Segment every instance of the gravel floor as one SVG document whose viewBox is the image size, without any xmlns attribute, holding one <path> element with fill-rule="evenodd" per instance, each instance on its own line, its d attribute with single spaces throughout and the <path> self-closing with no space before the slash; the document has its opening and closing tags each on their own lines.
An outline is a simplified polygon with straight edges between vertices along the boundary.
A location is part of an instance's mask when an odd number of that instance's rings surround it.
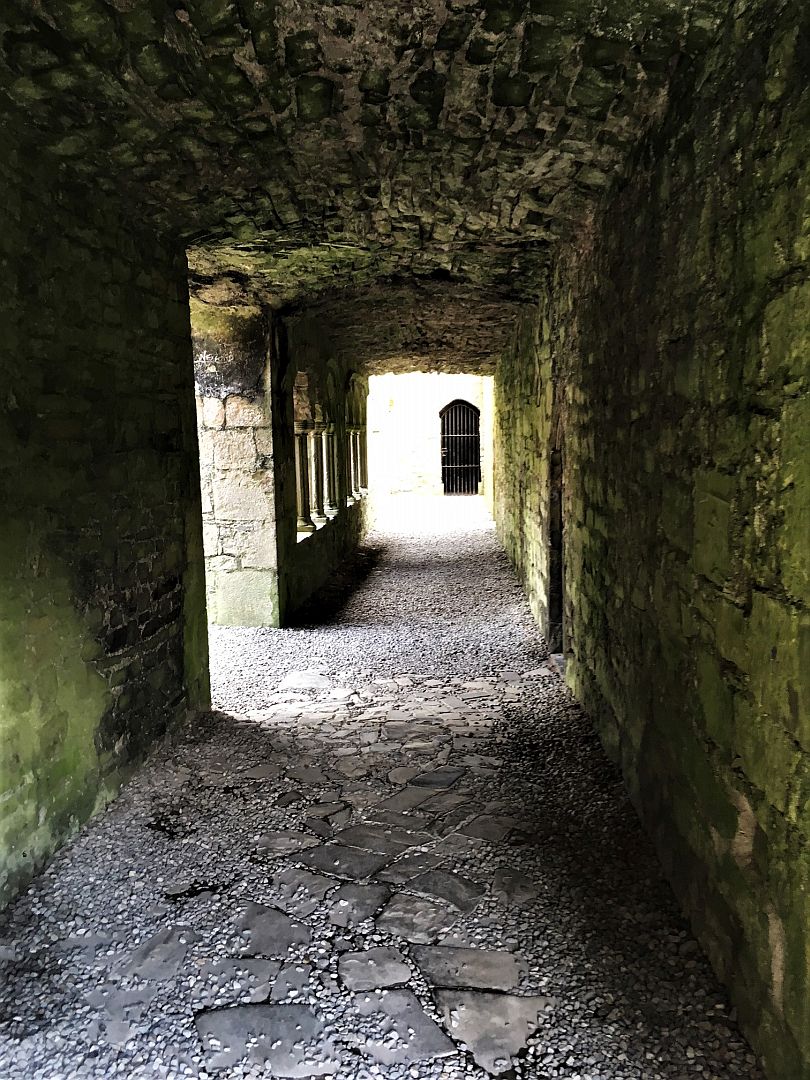
<svg viewBox="0 0 810 1080">
<path fill-rule="evenodd" d="M 753 1080 L 761 1076 L 708 965 L 681 919 L 614 771 L 547 658 L 517 586 L 477 499 L 438 501 L 395 534 L 375 534 L 342 579 L 288 631 L 216 630 L 211 634 L 216 712 L 157 753 L 108 811 L 92 822 L 0 920 L 0 1078 L 337 1077 L 343 1080 L 481 1080 L 491 1075 L 521 1078 Z"/>
</svg>

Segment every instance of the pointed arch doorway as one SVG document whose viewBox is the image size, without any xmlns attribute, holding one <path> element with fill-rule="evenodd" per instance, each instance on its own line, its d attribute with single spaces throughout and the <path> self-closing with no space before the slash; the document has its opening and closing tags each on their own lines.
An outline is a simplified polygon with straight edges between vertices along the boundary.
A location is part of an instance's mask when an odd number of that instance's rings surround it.
<svg viewBox="0 0 810 1080">
<path fill-rule="evenodd" d="M 442 480 L 445 495 L 476 495 L 481 478 L 480 425 L 480 410 L 469 402 L 458 399 L 448 404 L 440 411 L 441 425 L 441 446 Z"/>
</svg>

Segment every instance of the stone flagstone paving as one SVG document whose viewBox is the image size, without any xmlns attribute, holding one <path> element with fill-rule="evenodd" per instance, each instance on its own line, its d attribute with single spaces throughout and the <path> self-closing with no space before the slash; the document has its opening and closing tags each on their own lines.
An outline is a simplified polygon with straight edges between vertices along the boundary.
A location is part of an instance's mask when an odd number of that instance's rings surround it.
<svg viewBox="0 0 810 1080">
<path fill-rule="evenodd" d="M 297 1077 L 402 1080 L 512 1078 L 754 1080 L 761 1076 L 708 965 L 682 921 L 614 771 L 543 650 L 521 595 L 477 499 L 444 501 L 444 513 L 397 535 L 374 534 L 355 568 L 356 587 L 341 608 L 339 589 L 322 598 L 325 622 L 283 631 L 216 629 L 212 635 L 216 713 L 185 730 L 144 767 L 115 804 L 90 824 L 0 920 L 0 1076 L 5 1080 Z"/>
</svg>

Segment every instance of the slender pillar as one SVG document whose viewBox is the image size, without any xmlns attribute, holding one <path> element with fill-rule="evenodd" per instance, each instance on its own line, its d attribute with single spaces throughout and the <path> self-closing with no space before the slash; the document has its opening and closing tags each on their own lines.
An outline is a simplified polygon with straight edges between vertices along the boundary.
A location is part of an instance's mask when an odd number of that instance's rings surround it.
<svg viewBox="0 0 810 1080">
<path fill-rule="evenodd" d="M 316 430 L 311 433 L 309 441 L 310 459 L 310 473 L 311 489 L 310 494 L 311 516 L 316 525 L 324 524 L 327 519 L 324 504 L 324 467 L 323 438 L 321 430 Z"/>
<path fill-rule="evenodd" d="M 351 433 L 353 461 L 352 482 L 352 490 L 356 499 L 360 498 L 362 493 L 360 475 L 361 471 L 360 452 L 360 434 L 359 430 L 355 428 Z"/>
<path fill-rule="evenodd" d="M 296 484 L 297 512 L 297 532 L 313 532 L 315 528 L 310 512 L 310 487 L 309 482 L 310 464 L 309 459 L 308 432 L 295 432 Z"/>
<path fill-rule="evenodd" d="M 354 479 L 354 446 L 353 431 L 347 428 L 345 441 L 346 451 L 346 502 L 347 506 L 353 505 L 356 501 Z"/>
<path fill-rule="evenodd" d="M 325 476 L 325 503 L 324 510 L 327 517 L 333 517 L 337 515 L 339 509 L 337 501 L 337 469 L 335 436 L 333 430 L 326 430 L 323 436 L 323 464 Z"/>
<path fill-rule="evenodd" d="M 359 455 L 360 477 L 360 488 L 365 493 L 368 489 L 368 471 L 367 448 L 367 434 L 366 429 L 364 426 L 359 433 Z"/>
</svg>

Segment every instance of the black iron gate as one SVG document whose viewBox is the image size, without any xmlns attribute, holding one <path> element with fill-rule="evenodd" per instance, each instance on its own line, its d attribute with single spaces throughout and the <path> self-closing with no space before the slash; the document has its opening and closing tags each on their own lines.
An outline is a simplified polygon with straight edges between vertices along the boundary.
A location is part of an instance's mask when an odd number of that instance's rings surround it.
<svg viewBox="0 0 810 1080">
<path fill-rule="evenodd" d="M 466 401 L 456 400 L 441 409 L 441 440 L 442 480 L 445 494 L 476 495 L 481 477 L 480 456 L 480 410 Z"/>
</svg>

